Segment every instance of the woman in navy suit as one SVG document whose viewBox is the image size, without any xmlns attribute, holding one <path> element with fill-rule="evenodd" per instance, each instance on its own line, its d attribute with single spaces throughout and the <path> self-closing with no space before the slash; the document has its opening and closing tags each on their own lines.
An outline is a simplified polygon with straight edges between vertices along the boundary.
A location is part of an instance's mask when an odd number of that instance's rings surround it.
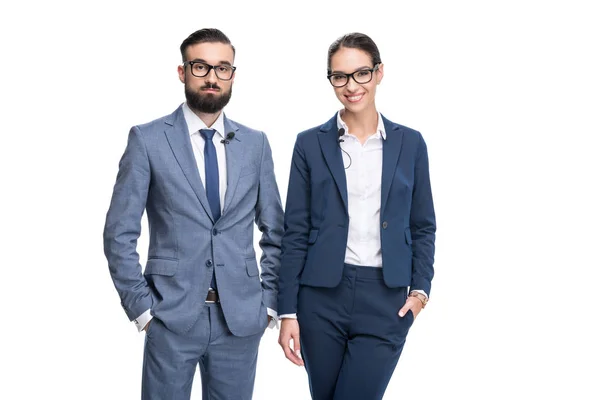
<svg viewBox="0 0 600 400">
<path fill-rule="evenodd" d="M 383 79 L 384 69 L 377 46 L 367 35 L 352 32 L 337 39 L 329 48 L 327 77 L 343 108 L 324 124 L 300 133 L 297 138 L 293 154 L 286 206 L 279 287 L 278 310 L 282 322 L 279 342 L 288 360 L 307 369 L 312 398 L 316 400 L 373 400 L 382 398 L 402 351 L 409 328 L 427 302 L 433 276 L 434 245 L 436 225 L 430 185 L 427 147 L 419 132 L 387 120 L 377 110 L 375 104 L 376 89 Z"/>
</svg>

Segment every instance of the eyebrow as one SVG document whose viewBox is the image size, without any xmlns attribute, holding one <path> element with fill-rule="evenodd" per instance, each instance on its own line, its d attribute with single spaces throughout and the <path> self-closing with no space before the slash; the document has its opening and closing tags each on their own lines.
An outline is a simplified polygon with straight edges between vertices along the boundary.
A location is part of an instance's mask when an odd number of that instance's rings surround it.
<svg viewBox="0 0 600 400">
<path fill-rule="evenodd" d="M 351 73 L 354 73 L 362 70 L 374 68 L 375 67 L 363 66 L 361 67 L 360 67 L 353 72 Z M 345 72 L 341 71 L 339 71 L 335 70 L 330 73 L 332 74 L 346 74 Z"/>
<path fill-rule="evenodd" d="M 200 58 L 196 58 L 193 60 L 190 61 L 198 62 L 202 62 L 208 64 L 210 64 L 205 60 Z M 232 64 L 228 61 L 220 61 L 218 65 L 227 65 L 231 66 Z"/>
</svg>

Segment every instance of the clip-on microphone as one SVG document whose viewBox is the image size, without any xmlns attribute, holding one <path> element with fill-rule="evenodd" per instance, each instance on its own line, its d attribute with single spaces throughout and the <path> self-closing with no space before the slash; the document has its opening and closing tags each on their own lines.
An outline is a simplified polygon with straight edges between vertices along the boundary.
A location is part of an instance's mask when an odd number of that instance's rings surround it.
<svg viewBox="0 0 600 400">
<path fill-rule="evenodd" d="M 226 137 L 225 139 L 221 140 L 221 143 L 225 144 L 229 144 L 231 140 L 235 137 L 235 133 L 233 132 L 229 132 Z"/>
<path fill-rule="evenodd" d="M 344 150 L 341 146 L 341 142 L 344 142 L 344 138 L 343 140 L 342 138 L 345 133 L 345 132 L 344 128 L 340 128 L 338 131 L 338 140 L 337 140 L 341 150 L 347 155 L 350 161 L 350 162 L 348 166 L 343 168 L 347 169 L 351 166 L 352 162 L 352 159 L 349 153 Z"/>
</svg>

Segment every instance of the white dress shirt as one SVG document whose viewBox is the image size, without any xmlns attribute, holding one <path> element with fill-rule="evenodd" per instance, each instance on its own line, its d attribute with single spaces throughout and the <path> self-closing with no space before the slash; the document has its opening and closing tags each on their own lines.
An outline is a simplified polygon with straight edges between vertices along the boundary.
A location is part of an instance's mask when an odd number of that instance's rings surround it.
<svg viewBox="0 0 600 400">
<path fill-rule="evenodd" d="M 340 143 L 346 176 L 348 199 L 348 210 L 349 220 L 348 237 L 344 262 L 348 264 L 376 267 L 382 267 L 380 226 L 381 187 L 383 143 L 386 135 L 381 115 L 378 115 L 378 125 L 375 133 L 368 137 L 364 144 L 354 135 L 350 131 L 338 112 L 337 121 L 338 129 L 343 128 L 345 133 L 341 138 L 344 141 Z"/>
<path fill-rule="evenodd" d="M 204 156 L 205 138 L 198 132 L 202 129 L 214 129 L 216 132 L 212 139 L 216 152 L 219 175 L 219 194 L 221 211 L 222 213 L 227 185 L 227 171 L 225 147 L 221 142 L 226 136 L 223 117 L 223 112 L 220 113 L 216 121 L 209 127 L 192 111 L 185 102 L 182 108 L 191 139 L 193 152 L 202 182 L 206 182 L 206 177 Z"/>
<path fill-rule="evenodd" d="M 345 133 L 341 138 L 343 140 L 340 144 L 345 171 L 347 185 L 349 225 L 345 256 L 344 262 L 348 264 L 381 268 L 382 264 L 380 222 L 381 200 L 381 183 L 383 156 L 383 143 L 387 137 L 381 115 L 378 112 L 378 124 L 375 132 L 362 145 L 358 137 L 352 134 L 338 111 L 337 118 L 337 129 L 343 128 Z M 296 318 L 296 314 L 284 314 L 279 318 Z M 418 292 L 426 295 L 424 291 L 418 289 Z"/>
<path fill-rule="evenodd" d="M 191 140 L 193 152 L 202 182 L 206 182 L 206 175 L 204 157 L 204 147 L 206 142 L 204 138 L 200 133 L 200 129 L 214 129 L 216 132 L 212 139 L 216 152 L 219 175 L 219 187 L 220 207 L 222 213 L 227 187 L 227 170 L 225 144 L 220 142 L 226 137 L 224 122 L 223 112 L 220 113 L 216 121 L 209 127 L 192 111 L 185 102 L 182 107 L 185 120 Z M 144 313 L 133 321 L 140 332 L 153 317 L 147 309 Z M 267 308 L 268 314 L 274 318 L 269 324 L 269 328 L 276 326 L 277 314 L 274 310 Z"/>
</svg>

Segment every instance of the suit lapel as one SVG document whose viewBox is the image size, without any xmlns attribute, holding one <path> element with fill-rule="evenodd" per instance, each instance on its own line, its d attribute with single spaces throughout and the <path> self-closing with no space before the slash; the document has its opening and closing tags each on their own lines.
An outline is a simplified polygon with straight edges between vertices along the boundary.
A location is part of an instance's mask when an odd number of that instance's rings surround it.
<svg viewBox="0 0 600 400">
<path fill-rule="evenodd" d="M 235 137 L 228 142 L 225 146 L 227 170 L 227 187 L 223 209 L 223 213 L 227 212 L 230 205 L 238 183 L 241 172 L 242 165 L 244 165 L 244 159 L 245 155 L 244 148 L 239 128 L 235 123 L 224 116 L 225 138 L 231 132 L 235 133 Z"/>
<path fill-rule="evenodd" d="M 165 133 L 167 140 L 176 159 L 185 176 L 209 218 L 212 220 L 212 214 L 205 190 L 202 183 L 192 148 L 192 144 L 188 129 L 181 106 L 165 122 L 167 126 Z"/>
<path fill-rule="evenodd" d="M 339 192 L 345 206 L 346 214 L 348 211 L 348 199 L 346 178 L 341 151 L 338 140 L 338 132 L 336 120 L 335 116 L 322 126 L 318 136 L 319 141 L 324 158 L 337 186 Z"/>
<path fill-rule="evenodd" d="M 400 153 L 402 142 L 403 133 L 399 126 L 382 117 L 383 118 L 386 134 L 386 138 L 383 142 L 383 151 L 382 155 L 383 159 L 382 166 L 381 199 L 381 209 L 382 215 L 385 208 L 395 173 Z"/>
</svg>

